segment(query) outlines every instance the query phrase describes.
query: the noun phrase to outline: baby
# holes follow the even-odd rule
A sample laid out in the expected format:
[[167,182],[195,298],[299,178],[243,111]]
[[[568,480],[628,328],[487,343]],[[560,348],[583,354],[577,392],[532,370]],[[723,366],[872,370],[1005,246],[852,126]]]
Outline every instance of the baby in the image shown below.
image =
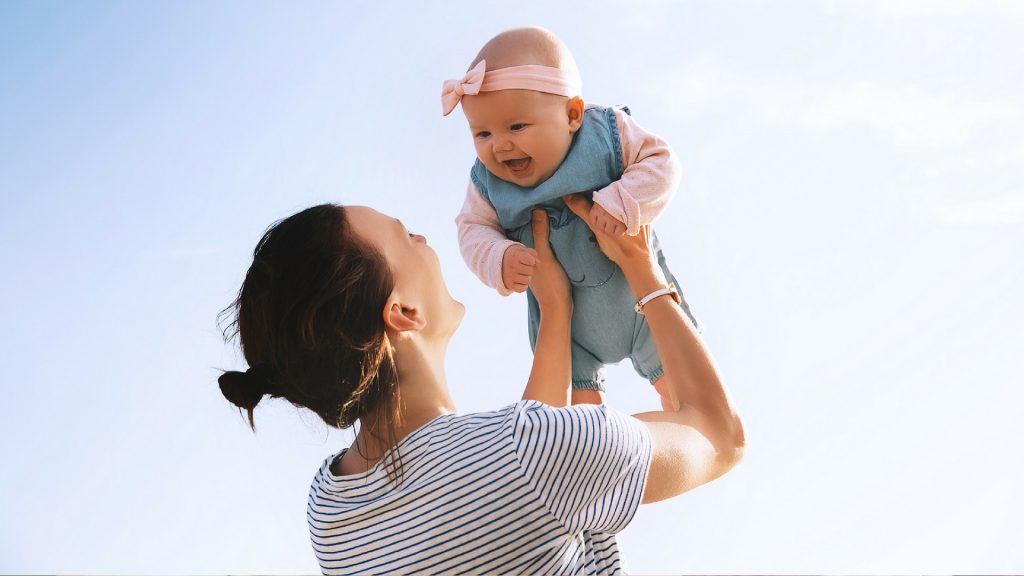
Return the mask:
[[[473,165],[463,210],[456,219],[461,252],[468,265],[484,283],[504,295],[527,290],[529,333],[534,350],[540,318],[538,303],[528,288],[536,263],[531,224],[531,209],[543,207],[550,218],[550,245],[571,282],[574,307],[572,322],[572,402],[603,402],[603,366],[630,358],[636,371],[656,386],[665,408],[673,406],[659,381],[664,371],[648,325],[620,269],[602,253],[589,227],[565,205],[562,196],[582,191],[593,198],[588,225],[612,235],[636,235],[640,227],[654,221],[668,203],[678,183],[679,167],[666,142],[638,127],[627,109],[585,105],[581,97],[581,80],[571,53],[555,35],[539,27],[508,30],[489,41],[480,51],[463,80],[446,80],[442,91],[443,113],[447,116],[461,100],[479,158]],[[653,241],[660,265],[670,285],[670,294],[696,324],[654,237]]]

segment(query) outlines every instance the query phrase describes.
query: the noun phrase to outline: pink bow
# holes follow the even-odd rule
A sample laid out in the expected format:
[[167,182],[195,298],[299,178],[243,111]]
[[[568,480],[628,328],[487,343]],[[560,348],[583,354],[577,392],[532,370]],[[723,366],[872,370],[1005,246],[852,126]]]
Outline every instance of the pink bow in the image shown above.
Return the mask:
[[447,80],[443,83],[442,94],[442,107],[443,115],[446,116],[453,111],[464,95],[474,95],[478,94],[483,83],[486,67],[486,60],[482,60],[468,72],[462,80]]

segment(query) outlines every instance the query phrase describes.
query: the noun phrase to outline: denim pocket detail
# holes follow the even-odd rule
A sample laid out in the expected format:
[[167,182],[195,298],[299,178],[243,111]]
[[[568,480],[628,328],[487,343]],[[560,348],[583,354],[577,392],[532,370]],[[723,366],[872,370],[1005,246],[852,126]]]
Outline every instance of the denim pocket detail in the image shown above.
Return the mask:
[[[549,238],[552,250],[565,272],[571,285],[579,287],[598,287],[608,282],[615,273],[617,266],[604,255],[599,246],[594,235],[586,223],[565,207],[560,210],[548,208],[550,231]],[[511,239],[535,248],[531,223],[514,230],[507,231],[507,236]]]
[[552,249],[564,269],[571,284],[578,287],[597,287],[606,284],[615,273],[616,265],[606,257],[600,248],[593,233],[584,221],[574,215],[561,228],[552,228],[551,235]]

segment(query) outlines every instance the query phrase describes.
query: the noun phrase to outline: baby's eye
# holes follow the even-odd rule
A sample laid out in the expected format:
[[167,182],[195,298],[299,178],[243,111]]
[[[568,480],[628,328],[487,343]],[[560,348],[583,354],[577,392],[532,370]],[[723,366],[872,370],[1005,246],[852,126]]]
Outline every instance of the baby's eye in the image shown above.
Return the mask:
[[486,131],[480,131],[482,132],[478,132],[474,135],[478,138],[486,138],[490,136],[490,132]]
[[517,131],[521,130],[526,127],[526,124],[521,123],[510,125],[510,129],[513,131]]

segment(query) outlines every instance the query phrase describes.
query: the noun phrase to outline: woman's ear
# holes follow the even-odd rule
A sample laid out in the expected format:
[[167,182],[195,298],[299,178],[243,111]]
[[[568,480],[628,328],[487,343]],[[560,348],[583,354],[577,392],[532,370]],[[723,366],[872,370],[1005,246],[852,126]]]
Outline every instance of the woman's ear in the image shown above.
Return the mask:
[[383,317],[385,324],[387,330],[394,332],[400,333],[419,330],[423,328],[426,323],[421,312],[417,308],[408,306],[401,304],[396,298],[390,298],[383,312]]
[[567,117],[568,117],[570,133],[575,133],[580,127],[584,118],[585,104],[581,97],[576,96],[569,99],[567,103]]

